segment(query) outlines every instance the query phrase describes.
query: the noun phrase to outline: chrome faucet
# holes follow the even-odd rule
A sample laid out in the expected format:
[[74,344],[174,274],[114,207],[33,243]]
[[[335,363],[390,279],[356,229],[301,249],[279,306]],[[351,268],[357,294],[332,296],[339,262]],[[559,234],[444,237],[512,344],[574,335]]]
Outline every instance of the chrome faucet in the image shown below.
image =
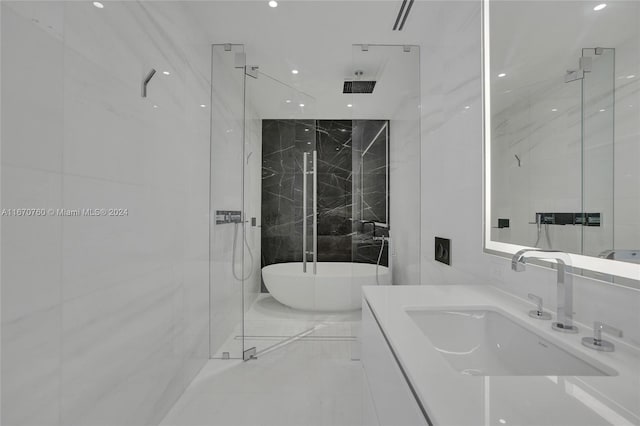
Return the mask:
[[528,258],[549,259],[554,259],[557,263],[557,321],[552,323],[553,330],[569,333],[578,333],[578,328],[572,323],[573,311],[573,294],[572,269],[570,258],[566,253],[554,250],[528,249],[523,249],[514,254],[512,258],[511,265],[512,271],[521,272],[525,270],[526,261]]

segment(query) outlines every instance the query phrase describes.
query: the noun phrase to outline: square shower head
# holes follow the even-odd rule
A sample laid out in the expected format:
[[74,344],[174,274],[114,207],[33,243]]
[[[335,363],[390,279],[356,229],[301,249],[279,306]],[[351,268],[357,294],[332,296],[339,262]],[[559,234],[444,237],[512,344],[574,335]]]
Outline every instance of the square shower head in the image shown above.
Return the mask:
[[343,94],[371,94],[375,87],[377,81],[345,81],[343,87]]

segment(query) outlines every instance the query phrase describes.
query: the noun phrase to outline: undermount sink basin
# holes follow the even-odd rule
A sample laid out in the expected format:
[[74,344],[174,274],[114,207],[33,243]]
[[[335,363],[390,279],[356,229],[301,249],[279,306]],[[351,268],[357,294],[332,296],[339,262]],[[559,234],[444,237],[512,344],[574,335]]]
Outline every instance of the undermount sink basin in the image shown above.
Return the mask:
[[483,309],[448,309],[444,310],[420,309],[407,309],[407,313],[449,364],[454,369],[462,374],[484,376],[601,376],[618,375],[615,371],[603,365],[597,366],[592,362],[587,362],[538,335],[496,310]]

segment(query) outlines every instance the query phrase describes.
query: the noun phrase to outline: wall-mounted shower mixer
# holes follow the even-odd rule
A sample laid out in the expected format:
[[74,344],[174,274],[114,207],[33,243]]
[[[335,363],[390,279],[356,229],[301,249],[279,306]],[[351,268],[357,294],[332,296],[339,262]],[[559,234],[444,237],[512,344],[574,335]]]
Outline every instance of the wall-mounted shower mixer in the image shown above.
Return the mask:
[[241,223],[242,219],[241,211],[237,211],[233,210],[234,211],[224,210],[216,210],[216,215],[215,217],[216,221],[216,225],[232,223]]

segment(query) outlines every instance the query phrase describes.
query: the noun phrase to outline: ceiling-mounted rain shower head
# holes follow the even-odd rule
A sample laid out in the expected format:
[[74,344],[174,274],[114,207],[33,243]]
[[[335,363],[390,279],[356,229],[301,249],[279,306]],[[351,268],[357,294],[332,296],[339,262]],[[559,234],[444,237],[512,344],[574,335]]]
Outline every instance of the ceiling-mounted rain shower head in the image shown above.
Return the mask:
[[377,81],[345,81],[343,87],[343,94],[371,94],[375,87]]
[[372,80],[362,81],[364,80],[359,80],[364,74],[362,70],[357,70],[354,74],[356,80],[350,80],[344,81],[343,88],[343,94],[371,94],[373,91],[377,82]]

